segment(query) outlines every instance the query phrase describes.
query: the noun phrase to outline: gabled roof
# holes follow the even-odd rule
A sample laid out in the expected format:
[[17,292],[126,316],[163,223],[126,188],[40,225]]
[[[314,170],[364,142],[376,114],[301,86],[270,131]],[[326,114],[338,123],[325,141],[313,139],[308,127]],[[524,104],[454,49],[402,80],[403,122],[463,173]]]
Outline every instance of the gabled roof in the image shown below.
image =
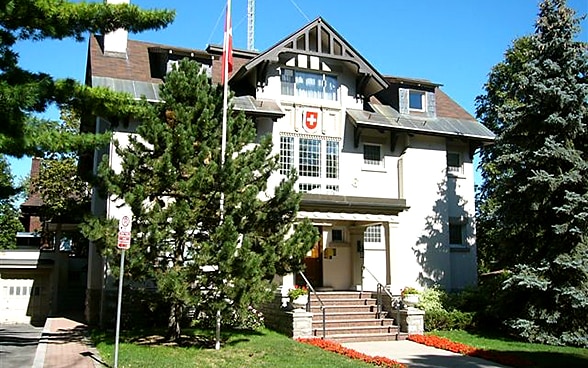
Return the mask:
[[265,63],[272,62],[279,62],[281,54],[300,54],[319,57],[334,60],[357,66],[357,74],[365,78],[364,84],[372,83],[371,89],[379,90],[385,88],[388,84],[376,69],[358,52],[331,26],[323,18],[319,17],[297,31],[286,37],[264,52],[258,55],[246,64],[235,74],[234,78],[239,79],[252,72],[258,69],[263,70]]

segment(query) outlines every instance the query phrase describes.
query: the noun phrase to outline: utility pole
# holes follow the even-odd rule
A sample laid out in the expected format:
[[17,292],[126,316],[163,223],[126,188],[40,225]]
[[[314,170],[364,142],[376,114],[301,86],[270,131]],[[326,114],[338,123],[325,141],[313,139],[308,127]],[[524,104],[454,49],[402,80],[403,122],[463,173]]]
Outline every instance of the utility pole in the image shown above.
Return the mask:
[[247,39],[247,49],[253,52],[254,48],[254,28],[255,6],[255,0],[248,0],[248,7],[247,14],[248,18]]

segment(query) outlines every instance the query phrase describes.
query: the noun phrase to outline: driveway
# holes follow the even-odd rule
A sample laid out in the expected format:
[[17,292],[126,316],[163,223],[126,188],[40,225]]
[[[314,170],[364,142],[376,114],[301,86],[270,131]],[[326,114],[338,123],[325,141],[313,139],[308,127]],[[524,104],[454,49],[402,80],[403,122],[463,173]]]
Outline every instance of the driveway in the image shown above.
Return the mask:
[[36,352],[37,347],[43,328],[31,326],[30,324],[0,324],[0,366],[3,368],[24,368],[32,367]]

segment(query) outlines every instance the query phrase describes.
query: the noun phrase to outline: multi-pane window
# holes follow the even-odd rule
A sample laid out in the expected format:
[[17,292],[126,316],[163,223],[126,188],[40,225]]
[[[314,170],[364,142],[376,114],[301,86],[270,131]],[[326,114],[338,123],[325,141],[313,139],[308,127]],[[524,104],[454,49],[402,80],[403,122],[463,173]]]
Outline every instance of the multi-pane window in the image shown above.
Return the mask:
[[302,177],[321,177],[321,140],[300,138],[299,143],[299,159],[298,174]]
[[299,183],[299,191],[302,192],[310,192],[317,189],[320,189],[320,184],[303,183]]
[[315,99],[320,99],[336,101],[337,99],[338,82],[335,76],[320,73],[287,69],[282,69],[280,77],[281,79],[281,89],[282,95],[298,96]]
[[339,142],[331,141],[326,141],[326,174],[327,178],[338,178],[339,168],[338,161],[339,163]]
[[294,138],[292,137],[280,136],[280,153],[279,157],[280,167],[280,174],[287,175],[290,171],[293,166],[294,160],[294,155],[293,157],[294,149]]
[[380,225],[376,225],[372,226],[367,226],[364,232],[364,242],[367,243],[377,243],[381,242],[381,229],[382,229]]
[[364,160],[364,164],[369,165],[379,166],[382,165],[382,159],[380,149],[382,148],[378,145],[366,144],[364,144],[363,149],[364,147],[363,154]]
[[280,174],[286,175],[293,166],[297,169],[298,178],[298,187],[301,192],[319,191],[338,192],[339,190],[338,180],[339,176],[339,142],[330,140],[298,137],[280,136]]
[[294,95],[295,87],[294,89],[295,82],[294,71],[290,69],[283,69],[280,76],[281,78],[281,91],[282,95],[288,95],[292,96]]
[[461,171],[461,165],[460,154],[458,153],[452,152],[448,152],[446,157],[447,159],[447,171],[450,173],[460,173]]

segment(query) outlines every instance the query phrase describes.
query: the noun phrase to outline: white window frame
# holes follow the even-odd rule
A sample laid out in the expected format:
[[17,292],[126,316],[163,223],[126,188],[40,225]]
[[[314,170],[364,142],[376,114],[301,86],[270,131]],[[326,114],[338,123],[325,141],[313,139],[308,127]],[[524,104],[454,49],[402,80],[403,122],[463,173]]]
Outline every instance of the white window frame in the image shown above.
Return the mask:
[[381,243],[382,241],[382,226],[380,225],[374,225],[372,226],[365,227],[363,239],[364,237],[364,243]]
[[[463,174],[463,163],[462,156],[459,152],[453,151],[447,151],[446,156],[446,166],[447,174],[450,175],[459,175]],[[458,160],[458,166],[452,165],[450,165],[450,156],[452,156]]]
[[[426,92],[421,90],[409,89],[408,92],[408,107],[409,111],[412,111],[425,112],[427,108],[427,103]],[[421,108],[415,108],[411,106],[411,101],[412,101],[411,97],[416,94],[420,95],[421,104]]]
[[[296,187],[299,192],[317,192],[327,194],[335,193],[339,191],[340,165],[340,157],[342,146],[342,142],[338,139],[329,139],[329,137],[311,136],[304,136],[296,137],[285,135],[280,135],[280,163],[279,172],[283,175],[288,171],[290,167],[294,167],[298,174],[298,179]],[[315,140],[320,142],[320,152],[319,156],[320,164],[318,176],[307,176],[301,175],[300,164],[300,141],[305,139],[308,140]],[[332,157],[332,155],[327,155],[327,145],[336,145],[335,177],[328,178],[328,174],[334,172],[327,169],[328,157]],[[293,142],[291,146],[291,150],[287,152],[288,157],[293,157],[291,161],[281,159],[285,152],[282,143],[286,141]]]
[[[362,148],[362,170],[369,171],[385,171],[384,157],[383,150],[383,146],[380,144],[365,142]],[[365,154],[366,156],[366,147],[377,147],[379,151],[379,160],[366,159]]]

